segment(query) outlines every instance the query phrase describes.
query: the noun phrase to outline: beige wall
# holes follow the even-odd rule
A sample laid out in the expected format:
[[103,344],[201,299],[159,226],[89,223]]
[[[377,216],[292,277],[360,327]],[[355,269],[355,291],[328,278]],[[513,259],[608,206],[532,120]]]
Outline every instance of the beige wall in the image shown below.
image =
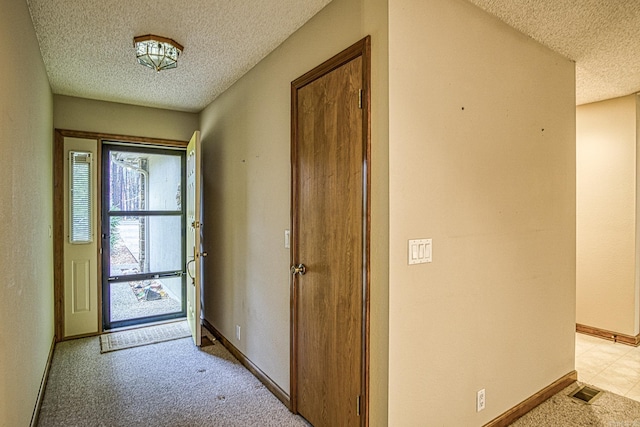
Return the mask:
[[638,178],[637,161],[637,95],[630,96],[584,105],[577,107],[577,282],[576,323],[629,335],[638,335],[638,282],[636,278],[637,198],[637,182]]
[[[389,0],[389,169],[390,219],[389,426],[479,426],[487,422],[574,369],[575,275],[575,99],[574,64],[536,43],[463,0]],[[414,238],[433,238],[433,263],[408,266],[407,261],[407,240]],[[476,391],[486,389],[486,410],[476,413]]]
[[195,113],[181,112],[176,111],[86,99],[59,95],[54,95],[54,126],[58,129],[74,130],[99,133],[106,133],[120,135],[179,140],[189,140],[194,131],[198,129],[199,123],[199,115]]
[[29,426],[54,334],[53,328],[52,241],[48,233],[52,222],[52,96],[25,0],[9,0],[4,2],[0,18],[0,51],[9,53],[1,68],[0,78],[0,201],[0,269],[2,276],[0,283],[0,426]]
[[[204,165],[205,229],[204,244],[210,255],[205,262],[205,317],[264,372],[288,393],[289,389],[289,306],[289,250],[284,248],[284,230],[290,227],[290,82],[312,68],[369,34],[372,38],[373,127],[372,132],[372,221],[371,346],[371,426],[386,425],[387,361],[387,255],[388,251],[387,196],[387,39],[386,2],[365,0],[335,0],[323,10],[201,113]],[[242,340],[235,340],[235,324],[242,327]]]

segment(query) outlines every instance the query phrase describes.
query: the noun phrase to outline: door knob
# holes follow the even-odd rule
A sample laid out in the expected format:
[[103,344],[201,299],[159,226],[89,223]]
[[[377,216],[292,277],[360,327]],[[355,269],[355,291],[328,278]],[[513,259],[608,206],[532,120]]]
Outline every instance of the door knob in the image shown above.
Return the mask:
[[294,276],[295,274],[304,275],[306,272],[306,266],[303,264],[298,264],[297,266],[295,265],[294,264],[291,268],[291,272]]

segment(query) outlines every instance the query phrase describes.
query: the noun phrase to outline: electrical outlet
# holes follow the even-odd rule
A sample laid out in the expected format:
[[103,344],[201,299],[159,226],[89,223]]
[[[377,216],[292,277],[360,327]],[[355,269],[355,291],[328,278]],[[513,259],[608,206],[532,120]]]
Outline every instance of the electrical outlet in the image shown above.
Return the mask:
[[482,389],[477,392],[476,400],[477,412],[479,412],[485,409],[486,399],[485,393],[485,389]]
[[241,339],[241,329],[240,325],[236,325],[236,338],[239,342]]

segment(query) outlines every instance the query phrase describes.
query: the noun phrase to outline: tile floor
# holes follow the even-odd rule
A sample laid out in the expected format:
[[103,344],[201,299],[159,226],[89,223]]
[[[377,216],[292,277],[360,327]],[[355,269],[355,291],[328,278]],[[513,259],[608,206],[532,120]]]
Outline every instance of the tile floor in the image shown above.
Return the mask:
[[576,369],[578,373],[578,380],[632,399],[640,401],[640,348],[618,343],[582,334],[576,332]]

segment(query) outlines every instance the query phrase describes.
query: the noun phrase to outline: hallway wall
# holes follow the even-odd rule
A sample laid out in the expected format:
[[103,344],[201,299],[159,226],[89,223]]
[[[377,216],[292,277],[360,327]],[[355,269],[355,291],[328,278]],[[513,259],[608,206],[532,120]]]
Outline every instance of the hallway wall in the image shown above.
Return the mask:
[[[389,426],[434,426],[482,426],[574,369],[575,309],[575,92],[574,63],[544,47],[464,0],[389,0],[389,89],[390,298],[389,321]],[[407,265],[408,239],[432,238],[433,263]],[[476,412],[476,392],[486,389],[486,410]]]
[[640,286],[638,272],[640,265],[637,258],[639,232],[638,225],[638,181],[640,177],[638,170],[639,157],[638,144],[639,109],[637,95],[633,95],[579,106],[576,110],[577,124],[577,280],[576,323],[583,325],[632,336],[639,334]]
[[[371,293],[371,426],[382,426],[387,424],[387,368],[388,259],[387,126],[387,1],[361,0],[334,0],[211,104],[201,114],[205,208],[204,229],[204,246],[209,253],[205,263],[205,318],[287,393],[289,392],[290,302],[289,250],[284,248],[284,230],[290,228],[290,82],[369,34],[372,38],[372,192]],[[235,325],[241,326],[241,340],[235,340]]]
[[120,135],[188,141],[193,133],[199,127],[199,114],[184,112],[87,99],[60,95],[54,95],[54,126],[58,129],[73,130],[98,133],[106,133]]
[[50,233],[52,222],[52,173],[53,107],[52,96],[26,2],[22,0],[6,0],[3,4],[0,20],[0,50],[8,57],[3,61],[0,84],[0,201],[0,269],[2,276],[0,283],[0,427],[29,426],[53,338],[53,248]]

